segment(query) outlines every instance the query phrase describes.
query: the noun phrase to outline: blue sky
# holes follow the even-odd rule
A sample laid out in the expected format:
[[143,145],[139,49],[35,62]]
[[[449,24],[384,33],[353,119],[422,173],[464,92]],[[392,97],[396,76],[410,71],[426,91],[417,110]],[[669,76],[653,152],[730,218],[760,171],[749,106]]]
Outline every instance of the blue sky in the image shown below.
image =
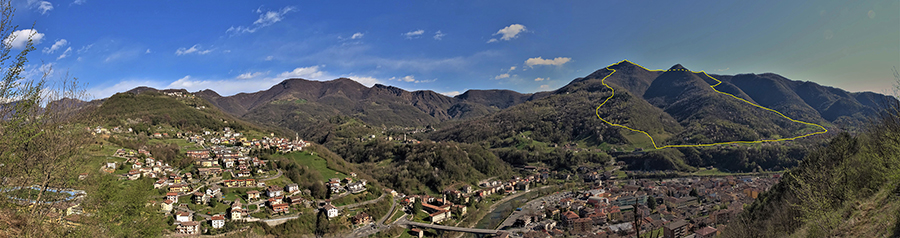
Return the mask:
[[854,91],[888,92],[893,80],[891,67],[900,67],[900,1],[647,1],[227,1],[173,1],[17,0],[15,22],[24,30],[34,24],[36,49],[29,57],[30,72],[52,64],[52,79],[67,75],[78,78],[93,97],[101,98],[139,86],[162,88],[183,88],[194,91],[210,88],[224,95],[264,90],[288,77],[324,80],[347,76],[368,86],[378,83],[414,90],[424,89],[452,95],[471,89],[510,89],[522,92],[548,91],[625,58],[651,69],[664,69],[679,63],[692,70],[723,74],[774,72],[795,80],[806,80]]

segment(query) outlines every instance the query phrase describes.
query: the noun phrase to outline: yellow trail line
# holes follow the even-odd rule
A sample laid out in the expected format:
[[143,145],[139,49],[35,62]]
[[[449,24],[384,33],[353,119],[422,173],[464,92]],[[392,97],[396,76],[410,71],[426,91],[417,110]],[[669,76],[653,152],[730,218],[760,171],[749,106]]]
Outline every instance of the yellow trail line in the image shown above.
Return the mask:
[[[741,143],[745,144],[771,142],[788,141],[828,132],[826,128],[818,124],[801,121],[793,119],[775,110],[758,105],[731,94],[719,91],[715,87],[722,83],[721,81],[709,75],[704,71],[695,72],[683,69],[670,70],[673,71],[685,71],[693,73],[702,73],[708,77],[718,82],[717,84],[709,86],[716,92],[727,95],[759,108],[777,113],[779,115],[793,122],[819,127],[821,131],[814,132],[799,136],[789,138],[748,141],[734,141],[703,144],[689,145],[665,145],[661,147],[657,146],[656,142],[650,134],[644,131],[631,128],[627,126],[610,122],[602,118],[599,114],[599,109],[611,99],[615,94],[615,89],[605,83],[606,78],[614,74],[617,70],[611,69],[607,65],[606,69],[613,71],[601,80],[601,83],[612,91],[612,94],[607,98],[596,108],[595,112],[598,118],[604,122],[610,125],[623,128],[628,130],[645,134],[651,141],[655,149],[689,147],[700,147]],[[634,63],[627,60],[624,60],[610,66],[616,65],[624,62],[628,62],[649,71],[670,71],[668,70],[650,70],[640,65]]]

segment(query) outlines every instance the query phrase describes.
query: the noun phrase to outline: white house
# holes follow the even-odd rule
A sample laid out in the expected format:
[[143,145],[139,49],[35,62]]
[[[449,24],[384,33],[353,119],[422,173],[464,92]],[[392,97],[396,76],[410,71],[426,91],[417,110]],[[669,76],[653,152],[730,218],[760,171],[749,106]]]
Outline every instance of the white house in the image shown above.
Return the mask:
[[176,218],[176,222],[187,222],[192,221],[192,217],[190,213],[186,212],[177,212],[175,218]]
[[175,202],[172,200],[165,200],[161,205],[161,210],[165,212],[169,212],[173,210],[173,206]]
[[325,210],[328,217],[328,218],[332,218],[338,216],[339,214],[337,207],[333,206],[333,205],[329,203],[321,208]]
[[217,229],[220,228],[224,227],[225,223],[225,219],[223,215],[215,215],[211,217],[211,223],[212,227]]
[[270,186],[267,191],[267,196],[269,197],[273,197],[282,196],[283,192],[282,188],[278,186],[273,186],[275,185],[271,186]]

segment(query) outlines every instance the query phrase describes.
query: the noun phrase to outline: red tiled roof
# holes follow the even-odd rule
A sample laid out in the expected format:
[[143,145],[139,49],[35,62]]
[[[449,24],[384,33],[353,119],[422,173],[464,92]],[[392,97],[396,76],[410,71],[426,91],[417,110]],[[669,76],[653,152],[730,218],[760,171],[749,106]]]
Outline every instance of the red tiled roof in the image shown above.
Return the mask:
[[701,236],[705,236],[704,237],[717,232],[717,229],[707,226],[698,230],[696,233]]

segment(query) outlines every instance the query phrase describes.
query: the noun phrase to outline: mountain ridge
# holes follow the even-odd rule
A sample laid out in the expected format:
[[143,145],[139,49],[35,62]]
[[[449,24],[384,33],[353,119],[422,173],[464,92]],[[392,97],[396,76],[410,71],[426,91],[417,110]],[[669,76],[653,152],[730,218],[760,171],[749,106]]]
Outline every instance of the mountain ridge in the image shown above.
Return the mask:
[[[639,119],[641,113],[623,113],[631,116],[619,117],[620,121],[641,121],[655,132],[688,139],[694,134],[674,135],[675,131],[662,129],[663,121],[674,120],[683,126],[699,128],[698,124],[720,123],[742,120],[750,126],[742,129],[736,124],[726,128],[712,129],[754,134],[761,132],[750,128],[769,123],[775,119],[745,119],[728,115],[724,109],[744,106],[723,103],[727,98],[709,87],[719,81],[716,89],[755,104],[779,111],[794,119],[831,126],[835,123],[848,128],[855,128],[863,123],[867,115],[873,115],[881,101],[889,101],[890,97],[872,92],[851,93],[844,90],[807,81],[795,81],[773,73],[726,75],[710,75],[692,72],[679,63],[666,70],[650,70],[637,64],[625,60],[593,72],[585,77],[572,80],[569,84],[552,91],[525,93],[502,89],[484,90],[469,90],[452,98],[429,90],[408,91],[398,87],[379,84],[368,87],[345,77],[323,82],[294,78],[285,80],[263,91],[223,96],[212,90],[203,90],[193,93],[231,115],[251,121],[289,128],[302,134],[321,122],[337,116],[353,117],[372,125],[416,127],[440,125],[450,121],[466,122],[473,119],[491,115],[524,103],[546,99],[554,95],[573,93],[580,91],[595,92],[606,90],[599,79],[608,75],[611,69],[618,71],[606,80],[621,96],[633,98],[635,103],[646,101],[663,111],[663,113],[642,105],[640,111],[657,119]],[[773,128],[761,134],[739,139],[756,139],[777,134],[789,137],[785,130]]]

